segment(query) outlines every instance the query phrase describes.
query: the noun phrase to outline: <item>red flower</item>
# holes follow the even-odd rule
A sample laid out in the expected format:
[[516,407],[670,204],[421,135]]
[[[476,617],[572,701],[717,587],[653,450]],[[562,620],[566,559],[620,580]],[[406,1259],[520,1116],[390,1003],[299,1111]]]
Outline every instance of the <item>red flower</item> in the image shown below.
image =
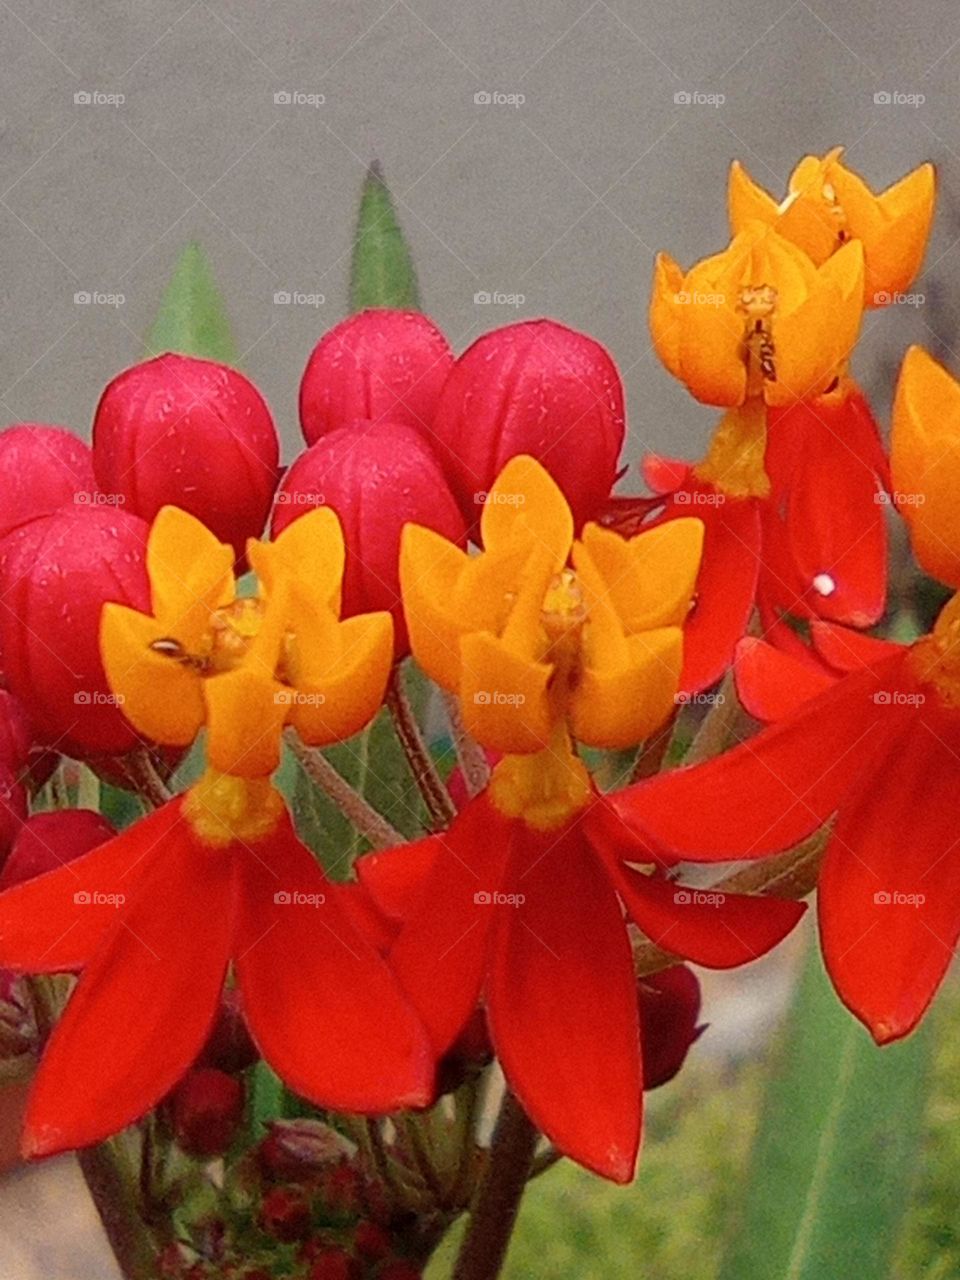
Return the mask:
[[265,1058],[295,1091],[323,1107],[375,1113],[428,1101],[433,1067],[422,1030],[381,958],[353,927],[332,887],[284,814],[275,830],[260,840],[213,847],[197,838],[178,798],[82,859],[0,895],[0,965],[35,974],[83,969],[80,981],[45,1050],[31,1094],[24,1133],[24,1152],[36,1157],[94,1143],[126,1126],[160,1102],[197,1058],[214,1021],[228,964],[233,964],[250,1029]]
[[123,754],[139,742],[107,684],[99,648],[100,614],[107,600],[140,609],[148,608],[149,588],[143,557],[149,528],[134,515],[107,507],[68,507],[19,527],[0,544],[0,645],[7,684],[29,713],[38,742],[74,754]]
[[592,338],[547,319],[511,324],[480,337],[457,361],[443,387],[433,424],[439,452],[465,516],[473,526],[479,519],[478,495],[488,493],[505,464],[516,455],[528,454],[541,463],[557,482],[573,510],[576,526],[595,516],[613,488],[624,434],[623,392],[617,367],[605,349]]
[[35,517],[50,514],[63,505],[92,503],[95,499],[95,484],[90,447],[67,429],[30,422],[9,427],[0,432],[0,491],[3,495],[3,506],[0,512],[0,538]]
[[427,317],[417,312],[370,309],[348,317],[326,333],[311,353],[302,379],[299,398],[301,427],[307,443],[312,444],[329,432],[361,419],[401,423],[429,434],[441,389],[454,360],[447,339]]
[[906,1035],[920,1020],[945,972],[960,934],[960,859],[957,855],[953,804],[960,739],[960,672],[955,654],[960,626],[956,597],[941,615],[933,633],[909,647],[886,644],[830,629],[820,632],[819,647],[835,670],[846,661],[852,671],[798,705],[772,697],[768,654],[748,653],[750,696],[754,711],[782,718],[743,745],[699,767],[675,770],[610,797],[611,806],[633,829],[673,850],[674,856],[706,861],[762,857],[794,846],[836,815],[821,871],[818,896],[821,938],[827,967],[842,999],[881,1043]]
[[640,1023],[644,1089],[648,1091],[670,1082],[679,1072],[690,1049],[706,1028],[698,1023],[701,1005],[700,984],[694,972],[686,965],[678,965],[639,979]]
[[509,1083],[535,1123],[561,1150],[592,1170],[622,1183],[632,1178],[640,1134],[642,1079],[637,986],[624,909],[650,939],[677,954],[718,969],[740,964],[769,950],[795,925],[804,908],[796,903],[731,895],[711,895],[683,889],[661,875],[643,875],[626,862],[651,863],[649,847],[630,837],[599,796],[560,828],[542,832],[502,815],[485,793],[469,803],[448,831],[359,861],[360,877],[387,912],[407,919],[390,955],[391,965],[422,1016],[438,1056],[452,1045],[483,999],[492,1041]]
[[464,521],[434,453],[414,428],[397,422],[355,423],[328,433],[292,463],[277,494],[271,525],[274,538],[296,519],[321,504],[332,508],[340,519],[346,550],[346,565],[343,586],[343,617],[379,610],[388,610],[394,618],[395,655],[402,658],[409,650],[399,582],[399,549],[402,530],[408,522],[424,525],[463,547],[467,539]]
[[170,1118],[175,1140],[182,1150],[198,1158],[209,1159],[224,1153],[233,1141],[243,1116],[244,1090],[240,1081],[222,1071],[210,1067],[190,1071],[176,1087],[169,1101]]
[[124,503],[127,510],[150,522],[164,505],[174,505],[196,516],[242,558],[246,539],[262,534],[279,476],[277,435],[268,407],[256,387],[237,370],[210,361],[169,353],[127,369],[107,386],[96,410],[93,432],[93,463],[100,489]]
[[27,819],[19,829],[0,875],[0,890],[4,890],[66,865],[94,849],[116,834],[115,829],[103,815],[87,808],[38,813]]

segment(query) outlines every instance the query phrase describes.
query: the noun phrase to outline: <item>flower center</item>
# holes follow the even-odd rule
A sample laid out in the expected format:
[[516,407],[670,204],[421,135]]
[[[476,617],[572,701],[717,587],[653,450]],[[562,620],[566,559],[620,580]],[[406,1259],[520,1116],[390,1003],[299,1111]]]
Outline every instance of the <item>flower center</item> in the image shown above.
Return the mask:
[[492,773],[488,794],[495,807],[507,818],[520,819],[535,830],[548,831],[564,825],[588,802],[591,792],[589,773],[580,758],[575,754],[569,734],[561,723],[555,730],[551,743],[541,751],[526,755],[506,755],[498,762]]
[[731,498],[768,497],[770,492],[770,481],[764,466],[767,441],[766,410],[762,400],[754,398],[748,400],[741,406],[727,411],[717,427],[705,458],[693,468],[695,476]]
[[208,769],[186,793],[183,804],[183,814],[202,843],[213,847],[222,848],[236,842],[251,843],[263,838],[276,828],[284,810],[284,800],[267,778],[245,778]]
[[737,309],[744,318],[744,346],[748,369],[748,394],[756,395],[762,387],[762,382],[776,382],[777,378],[775,359],[776,353],[772,326],[777,307],[778,295],[776,288],[767,284],[747,285],[739,294]]
[[195,652],[191,652],[179,641],[173,638],[163,638],[153,641],[150,646],[151,650],[189,667],[204,676],[218,674],[235,669],[245,657],[259,631],[264,611],[264,602],[254,596],[237,599],[211,613],[209,626]]

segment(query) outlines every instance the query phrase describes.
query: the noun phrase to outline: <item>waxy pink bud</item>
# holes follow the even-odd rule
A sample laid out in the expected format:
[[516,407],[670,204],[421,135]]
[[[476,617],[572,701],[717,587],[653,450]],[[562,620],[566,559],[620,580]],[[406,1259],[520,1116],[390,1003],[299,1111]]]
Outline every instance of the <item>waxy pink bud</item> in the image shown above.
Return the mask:
[[578,524],[596,516],[612,490],[625,431],[623,392],[617,368],[606,350],[592,338],[550,320],[534,320],[505,326],[480,337],[456,362],[443,387],[433,424],[437,450],[470,525],[478,523],[484,499],[504,465],[517,454],[529,454],[541,462],[564,492]]
[[669,1082],[680,1071],[689,1050],[706,1027],[697,1025],[701,1007],[700,985],[695,973],[686,965],[678,965],[639,979],[641,1041],[644,1089],[651,1090]]
[[0,874],[0,891],[59,868],[86,854],[116,834],[114,827],[104,816],[93,810],[77,809],[46,812],[33,815],[19,828],[7,860]]
[[94,504],[98,501],[90,447],[65,428],[32,423],[25,423],[0,430],[0,538],[35,517],[50,514],[62,506],[72,504]]
[[402,528],[409,522],[425,525],[461,546],[465,544],[465,524],[435,455],[415,429],[403,424],[358,422],[325,435],[293,463],[280,486],[272,519],[272,533],[275,537],[298,517],[319,505],[331,506],[340,519],[347,551],[343,591],[343,616],[388,609],[394,617],[396,656],[404,656],[409,648],[402,609],[399,581],[399,550]]
[[104,603],[112,601],[148,612],[150,595],[143,554],[149,526],[124,510],[98,507],[65,508],[21,526],[0,543],[0,640],[5,678],[10,689],[28,711],[37,742],[77,756],[124,753],[139,742],[107,684],[99,649],[100,617]]
[[176,1087],[168,1101],[173,1133],[178,1145],[186,1153],[202,1159],[211,1159],[226,1152],[233,1140],[242,1118],[244,1103],[244,1091],[239,1079],[214,1069],[204,1068],[190,1071]]
[[233,545],[240,559],[248,537],[262,534],[279,475],[277,434],[268,408],[257,388],[238,371],[215,362],[169,353],[126,370],[107,386],[98,405],[93,428],[93,463],[100,490],[149,523],[164,505],[173,504],[196,516],[223,541]]
[[373,309],[350,316],[324,335],[309,358],[300,387],[300,419],[306,443],[313,444],[326,433],[360,419],[397,422],[429,432],[442,386],[453,363],[453,355],[444,336],[426,316],[416,312]]

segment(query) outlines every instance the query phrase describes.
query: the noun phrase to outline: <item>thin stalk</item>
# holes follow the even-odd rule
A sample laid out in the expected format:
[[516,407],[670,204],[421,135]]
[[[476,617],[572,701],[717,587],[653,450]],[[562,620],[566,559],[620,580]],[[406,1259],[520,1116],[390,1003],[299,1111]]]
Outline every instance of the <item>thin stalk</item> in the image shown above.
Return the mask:
[[674,711],[667,723],[643,745],[638,754],[630,776],[630,784],[639,782],[659,772],[667,755],[673,736],[677,720],[677,712]]
[[150,755],[146,749],[141,747],[129,755],[124,762],[124,767],[130,781],[141,798],[154,808],[159,808],[170,800],[173,794],[162,780]]
[[468,795],[471,799],[484,790],[489,780],[491,771],[485,751],[468,732],[465,725],[458,696],[444,692],[444,700],[449,718],[458,762]]
[[77,1157],[82,1173],[103,1225],[109,1243],[125,1280],[155,1280],[159,1244],[142,1218],[139,1191],[133,1180],[127,1176],[113,1144],[109,1143],[79,1151]]
[[400,665],[395,665],[386,692],[386,703],[390,711],[399,740],[408,760],[413,775],[422,795],[434,827],[440,829],[448,827],[456,815],[456,808],[432,758],[403,685]]
[[286,740],[307,776],[334,802],[360,834],[377,850],[404,843],[404,837],[372,807],[366,799],[346,780],[318,749],[306,747],[293,730],[287,730]]

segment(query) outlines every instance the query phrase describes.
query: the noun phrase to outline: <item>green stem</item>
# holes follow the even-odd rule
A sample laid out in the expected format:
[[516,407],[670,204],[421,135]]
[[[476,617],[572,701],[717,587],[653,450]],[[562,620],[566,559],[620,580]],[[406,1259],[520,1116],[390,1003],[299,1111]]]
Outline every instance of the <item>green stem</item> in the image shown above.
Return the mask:
[[397,734],[426,805],[434,828],[441,829],[447,828],[456,816],[456,808],[432,758],[403,685],[400,664],[394,667],[386,694],[386,702],[391,714]]
[[98,1146],[79,1151],[77,1157],[82,1173],[103,1225],[109,1243],[125,1280],[155,1280],[159,1244],[143,1220],[138,1192],[124,1170],[113,1143],[108,1142]]
[[292,730],[287,730],[286,740],[307,776],[332,800],[360,834],[377,850],[404,843],[404,837],[372,807],[360,793],[348,782],[319,750],[307,747]]

